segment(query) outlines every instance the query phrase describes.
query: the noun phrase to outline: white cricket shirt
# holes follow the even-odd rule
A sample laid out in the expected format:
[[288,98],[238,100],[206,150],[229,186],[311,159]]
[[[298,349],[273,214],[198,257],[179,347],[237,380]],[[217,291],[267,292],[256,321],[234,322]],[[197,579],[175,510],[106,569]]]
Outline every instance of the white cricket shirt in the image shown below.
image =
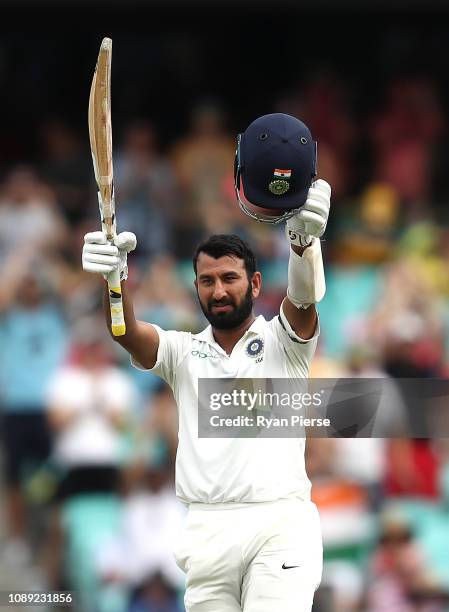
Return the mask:
[[[291,438],[198,438],[198,378],[306,378],[316,347],[319,325],[313,338],[307,341],[298,337],[289,325],[281,309],[280,315],[268,321],[260,314],[228,355],[215,340],[210,325],[200,334],[163,330],[154,324],[160,339],[156,365],[150,370],[169,384],[173,391],[179,414],[179,439],[176,462],[176,494],[183,503],[265,502],[286,498],[310,499],[310,482],[306,474],[304,457],[305,439]],[[135,367],[142,369],[135,361],[131,360]]]

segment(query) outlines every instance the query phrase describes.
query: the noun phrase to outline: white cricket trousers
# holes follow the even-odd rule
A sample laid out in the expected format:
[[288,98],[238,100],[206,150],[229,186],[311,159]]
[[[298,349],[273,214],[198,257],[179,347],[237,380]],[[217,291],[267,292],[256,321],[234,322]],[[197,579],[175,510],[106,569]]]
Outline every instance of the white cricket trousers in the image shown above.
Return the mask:
[[177,563],[186,574],[185,608],[189,612],[311,612],[314,594],[320,582],[322,571],[322,540],[319,516],[315,503],[293,499],[286,499],[272,502],[240,504],[190,504],[185,527],[174,552]]

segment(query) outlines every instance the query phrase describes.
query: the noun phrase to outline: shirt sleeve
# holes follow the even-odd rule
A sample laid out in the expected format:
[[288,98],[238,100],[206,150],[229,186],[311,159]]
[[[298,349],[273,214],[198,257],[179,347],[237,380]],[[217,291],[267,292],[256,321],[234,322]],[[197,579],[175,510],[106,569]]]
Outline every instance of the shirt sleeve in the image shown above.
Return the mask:
[[304,339],[297,335],[289,323],[284,313],[282,305],[281,304],[279,315],[273,318],[269,323],[271,329],[277,339],[283,346],[288,359],[287,364],[288,373],[291,377],[295,377],[299,374],[302,376],[308,376],[310,364],[316,350],[317,342],[320,332],[319,318],[313,338],[308,339]]
[[131,356],[131,364],[136,368],[142,371],[152,372],[161,378],[173,388],[177,368],[187,352],[191,337],[189,332],[167,331],[152,323],[159,336],[159,344],[156,363],[152,369],[145,368],[140,364]]

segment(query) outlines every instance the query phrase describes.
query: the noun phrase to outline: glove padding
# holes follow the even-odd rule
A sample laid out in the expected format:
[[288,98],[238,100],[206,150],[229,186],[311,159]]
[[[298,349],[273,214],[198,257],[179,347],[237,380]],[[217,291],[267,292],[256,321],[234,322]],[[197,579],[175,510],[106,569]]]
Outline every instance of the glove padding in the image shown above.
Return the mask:
[[309,190],[306,201],[297,214],[286,221],[286,235],[291,244],[293,244],[304,247],[309,245],[314,237],[318,238],[322,236],[326,228],[330,207],[331,187],[324,179],[319,179],[312,184]]
[[106,237],[102,231],[98,231],[87,233],[84,237],[84,243],[82,255],[82,266],[85,271],[96,273],[101,273],[107,281],[108,274],[118,269],[120,273],[120,280],[126,280],[128,275],[127,258],[127,254],[136,248],[137,240],[135,234],[131,232],[123,232],[117,235],[114,240],[114,245],[109,244]]

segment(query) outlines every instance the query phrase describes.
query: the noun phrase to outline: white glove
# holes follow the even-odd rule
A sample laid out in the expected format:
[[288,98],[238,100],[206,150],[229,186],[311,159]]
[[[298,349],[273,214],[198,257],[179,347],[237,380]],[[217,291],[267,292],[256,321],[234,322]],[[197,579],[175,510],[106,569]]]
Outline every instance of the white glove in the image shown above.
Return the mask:
[[291,244],[304,247],[309,245],[314,237],[318,238],[322,236],[326,228],[328,219],[330,206],[331,188],[329,184],[321,178],[313,183],[308,192],[306,201],[297,214],[286,221],[286,235]]
[[135,234],[131,232],[123,232],[117,235],[114,241],[114,245],[109,245],[107,239],[102,231],[98,231],[87,233],[84,237],[84,245],[82,253],[82,266],[85,271],[96,273],[101,273],[106,280],[108,274],[118,268],[120,275],[120,280],[126,280],[128,275],[127,260],[127,254],[136,248],[137,240]]

